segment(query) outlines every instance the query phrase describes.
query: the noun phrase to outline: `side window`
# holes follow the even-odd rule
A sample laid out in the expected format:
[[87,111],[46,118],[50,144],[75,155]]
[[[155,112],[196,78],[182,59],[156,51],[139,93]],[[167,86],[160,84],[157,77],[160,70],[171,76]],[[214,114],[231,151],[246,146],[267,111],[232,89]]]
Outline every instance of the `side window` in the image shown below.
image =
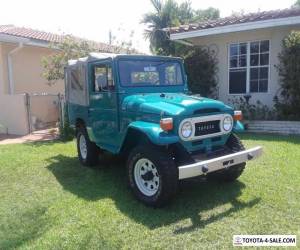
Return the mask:
[[112,74],[112,69],[110,65],[102,64],[97,64],[99,65],[95,65],[93,69],[94,83],[94,91],[97,92],[110,91],[114,90],[114,84]]
[[71,83],[71,89],[76,90],[83,90],[83,81],[80,80],[79,72],[78,68],[73,68],[75,69],[71,69],[70,73]]
[[86,105],[88,104],[87,92],[85,91],[87,90],[86,85],[86,77],[85,75],[86,71],[84,65],[73,65],[67,69],[66,76],[66,80],[67,86],[66,93],[68,101],[71,103],[85,106]]

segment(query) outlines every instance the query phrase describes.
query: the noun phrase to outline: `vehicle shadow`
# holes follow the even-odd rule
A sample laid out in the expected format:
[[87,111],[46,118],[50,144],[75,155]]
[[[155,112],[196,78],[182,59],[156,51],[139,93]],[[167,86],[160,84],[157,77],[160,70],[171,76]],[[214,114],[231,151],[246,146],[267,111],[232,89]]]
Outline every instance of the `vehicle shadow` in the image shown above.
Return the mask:
[[[147,207],[135,200],[127,185],[126,173],[123,160],[107,155],[96,168],[89,168],[81,166],[76,157],[67,157],[63,155],[57,155],[49,160],[47,169],[52,172],[55,177],[64,189],[83,199],[90,201],[94,201],[106,198],[111,198],[114,202],[116,206],[122,213],[140,223],[152,229],[172,224],[184,219],[190,219],[191,223],[190,227],[177,227],[174,233],[178,234],[187,232],[196,228],[202,228],[209,224],[221,219],[243,209],[252,207],[259,203],[260,197],[246,202],[239,201],[238,198],[241,194],[245,184],[239,181],[225,184],[207,182],[202,179],[194,179],[181,182],[178,194],[173,201],[168,206],[158,209]],[[220,213],[212,215],[209,217],[201,218],[201,214],[222,205],[226,206],[226,210]]]

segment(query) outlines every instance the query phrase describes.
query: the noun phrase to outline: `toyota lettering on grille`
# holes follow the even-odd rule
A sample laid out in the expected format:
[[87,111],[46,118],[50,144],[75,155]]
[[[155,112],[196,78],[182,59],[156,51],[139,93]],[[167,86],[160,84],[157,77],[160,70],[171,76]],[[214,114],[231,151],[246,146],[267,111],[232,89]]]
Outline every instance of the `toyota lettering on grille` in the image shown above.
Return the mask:
[[200,122],[195,124],[195,136],[199,136],[203,135],[212,134],[220,132],[220,120],[214,120],[212,121]]
[[208,130],[216,128],[215,127],[215,125],[213,124],[210,124],[206,125],[202,125],[197,127],[197,130],[200,131]]

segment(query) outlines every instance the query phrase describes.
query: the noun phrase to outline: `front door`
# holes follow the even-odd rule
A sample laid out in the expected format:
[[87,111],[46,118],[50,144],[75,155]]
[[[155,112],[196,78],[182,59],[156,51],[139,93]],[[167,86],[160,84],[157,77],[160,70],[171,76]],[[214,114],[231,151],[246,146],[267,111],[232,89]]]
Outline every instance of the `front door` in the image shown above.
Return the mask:
[[104,61],[100,63],[98,62],[89,65],[90,92],[90,106],[89,111],[90,123],[92,127],[94,134],[96,142],[99,146],[109,150],[114,151],[119,144],[118,139],[118,124],[117,101],[117,93],[115,87],[111,61]]

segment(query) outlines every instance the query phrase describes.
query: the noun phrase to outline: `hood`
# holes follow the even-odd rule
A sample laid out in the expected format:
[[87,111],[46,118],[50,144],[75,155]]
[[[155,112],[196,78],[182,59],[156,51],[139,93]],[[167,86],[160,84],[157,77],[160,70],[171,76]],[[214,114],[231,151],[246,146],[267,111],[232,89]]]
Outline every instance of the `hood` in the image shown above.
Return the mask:
[[196,111],[205,109],[208,110],[216,109],[220,111],[229,111],[233,110],[230,107],[219,101],[202,97],[191,96],[179,93],[157,93],[153,94],[141,94],[131,95],[124,98],[122,105],[122,109],[127,111],[134,112],[140,112],[157,114],[161,114],[162,112],[166,115],[170,115],[172,116],[181,114],[186,115],[192,115]]

